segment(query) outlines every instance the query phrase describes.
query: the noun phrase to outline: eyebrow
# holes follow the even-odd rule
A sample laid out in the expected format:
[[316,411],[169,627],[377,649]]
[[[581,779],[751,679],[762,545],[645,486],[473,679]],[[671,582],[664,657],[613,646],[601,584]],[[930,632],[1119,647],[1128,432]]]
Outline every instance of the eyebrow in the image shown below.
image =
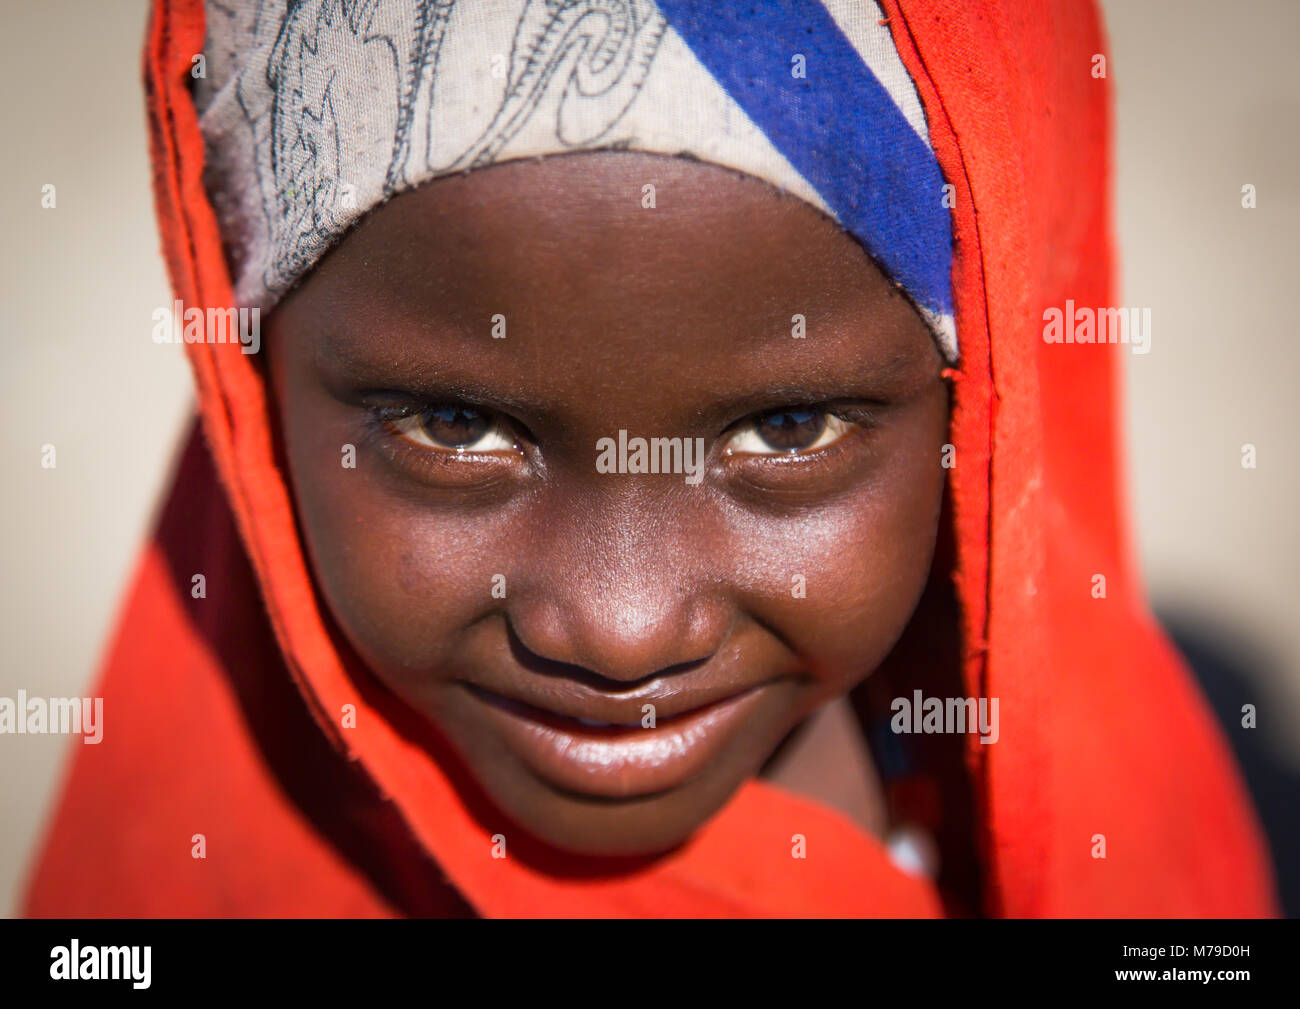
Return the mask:
[[[314,358],[316,369],[328,386],[342,378],[358,384],[374,383],[370,393],[385,391],[401,392],[431,400],[461,400],[520,417],[563,421],[563,404],[547,403],[548,396],[515,391],[513,382],[503,381],[501,363],[486,353],[481,328],[472,333],[446,319],[434,326],[418,324],[420,338],[403,324],[386,331],[391,335],[377,346],[345,322],[318,330]],[[910,392],[917,384],[910,376],[920,377],[916,351],[896,347],[890,353],[872,356],[860,355],[851,360],[792,359],[780,380],[768,384],[759,379],[744,389],[710,388],[706,399],[684,407],[698,416],[730,420],[777,407],[843,401],[858,401],[882,406]],[[843,358],[851,341],[837,340],[835,356]]]
[[778,407],[852,400],[884,406],[917,390],[926,376],[917,364],[915,352],[899,349],[885,355],[859,357],[848,363],[823,359],[792,362],[784,378],[780,381],[730,393],[720,389],[709,409],[724,413],[747,414]]

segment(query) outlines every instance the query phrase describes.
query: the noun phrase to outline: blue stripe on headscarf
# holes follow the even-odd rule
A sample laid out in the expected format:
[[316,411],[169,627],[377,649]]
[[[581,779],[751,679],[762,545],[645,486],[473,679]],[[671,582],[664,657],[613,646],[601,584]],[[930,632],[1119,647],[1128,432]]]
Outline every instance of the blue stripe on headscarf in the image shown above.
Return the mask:
[[[821,4],[810,0],[760,4],[702,0],[657,0],[657,5],[699,61],[795,169],[812,185],[846,228],[921,306],[942,315],[951,314],[951,220],[942,203],[943,180],[936,158]],[[792,56],[805,56],[805,78],[792,76]]]

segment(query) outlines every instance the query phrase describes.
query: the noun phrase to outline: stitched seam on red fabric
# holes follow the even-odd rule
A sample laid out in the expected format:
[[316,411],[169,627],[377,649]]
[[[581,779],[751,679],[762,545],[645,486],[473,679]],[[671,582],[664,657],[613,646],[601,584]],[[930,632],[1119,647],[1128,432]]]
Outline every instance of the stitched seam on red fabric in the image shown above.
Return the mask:
[[[241,529],[241,540],[257,570],[266,570],[267,561],[245,517],[251,513],[251,501],[241,477],[241,469],[233,463],[238,453],[235,414],[230,403],[230,391],[222,373],[224,369],[216,347],[205,345],[199,348],[198,355],[204,359],[207,383],[216,396],[205,397],[204,407],[211,413],[213,406],[219,406],[221,412],[214,417],[215,425],[204,425],[208,444],[219,457],[224,457],[230,478],[221,481],[235,498],[233,510]],[[175,201],[175,218],[182,231],[188,254],[189,289],[205,304],[208,296],[200,288],[199,256],[195,238],[195,223],[188,209],[189,201],[182,196],[187,180],[183,166],[185,159],[177,139],[183,129],[175,113],[176,92],[169,78],[163,82],[164,105],[167,111],[168,143],[173,168],[170,191]],[[332,719],[328,717],[314,691],[306,687],[306,677],[293,656],[285,655],[286,659],[309,706],[324,731],[346,752]],[[166,56],[174,55],[175,34],[165,28],[163,41]],[[276,605],[263,593],[263,600],[273,620],[278,621]],[[218,439],[212,437],[212,426],[223,432],[225,437]],[[202,17],[204,13],[202,6],[196,5],[197,16]]]
[[[982,311],[987,350],[988,402],[987,461],[984,483],[986,495],[984,529],[986,548],[983,591],[984,609],[978,642],[965,643],[962,652],[964,661],[979,663],[979,684],[981,694],[987,694],[989,624],[992,612],[992,568],[991,564],[994,437],[1000,396],[993,372],[992,336],[987,276],[984,258],[985,245],[975,202],[974,191],[961,140],[953,124],[941,91],[935,83],[926,58],[916,40],[907,14],[902,11],[901,0],[883,0],[883,6],[890,10],[888,19],[891,35],[905,34],[912,54],[923,73],[948,133],[952,136],[967,198],[971,200],[971,219],[976,247],[974,260],[978,267],[983,300]],[[996,866],[990,816],[992,785],[983,753],[974,747],[972,740],[966,751],[966,765],[972,769],[981,814],[976,830],[981,862],[987,866]],[[986,882],[982,899],[1000,914],[1005,910],[999,875],[995,870]]]

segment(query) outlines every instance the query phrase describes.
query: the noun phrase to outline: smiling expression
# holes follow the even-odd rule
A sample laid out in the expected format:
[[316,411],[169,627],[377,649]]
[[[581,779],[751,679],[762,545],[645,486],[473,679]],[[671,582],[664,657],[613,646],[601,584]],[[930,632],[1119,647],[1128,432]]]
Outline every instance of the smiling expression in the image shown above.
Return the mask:
[[[267,346],[297,512],[318,586],[342,632],[379,681],[445,734],[498,807],[527,833],[566,850],[591,854],[648,854],[676,845],[711,816],[811,711],[868,677],[901,635],[922,592],[931,563],[942,496],[948,401],[940,356],[920,315],[847,234],[816,209],[761,182],[714,166],[641,154],[600,152],[509,163],[434,181],[377,207],[270,315]],[[701,477],[598,467],[598,444],[620,434],[702,444]],[[656,208],[640,204],[645,182],[657,186]],[[355,468],[344,467],[345,446],[355,446]]]

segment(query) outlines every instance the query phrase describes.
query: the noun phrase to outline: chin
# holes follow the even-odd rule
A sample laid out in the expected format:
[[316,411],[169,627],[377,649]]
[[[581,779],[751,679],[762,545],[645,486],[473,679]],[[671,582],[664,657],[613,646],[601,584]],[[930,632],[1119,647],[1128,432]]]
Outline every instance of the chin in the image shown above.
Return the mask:
[[500,809],[535,841],[568,854],[597,858],[650,857],[666,853],[686,842],[722,808],[748,776],[722,773],[716,768],[714,772],[667,792],[646,796],[614,799],[572,794],[535,779],[508,789],[509,794],[492,797]]

